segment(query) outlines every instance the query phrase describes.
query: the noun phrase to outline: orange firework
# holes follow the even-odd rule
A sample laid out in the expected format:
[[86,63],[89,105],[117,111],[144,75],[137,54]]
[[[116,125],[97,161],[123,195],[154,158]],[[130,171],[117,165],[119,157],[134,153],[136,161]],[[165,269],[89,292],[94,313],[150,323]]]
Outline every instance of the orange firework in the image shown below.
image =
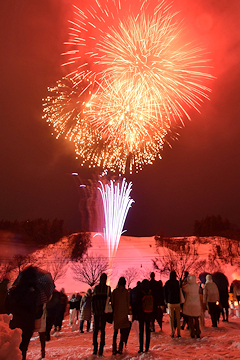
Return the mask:
[[[72,99],[75,92],[81,101],[81,106],[75,101],[77,111],[68,111],[69,103],[65,97],[67,111],[63,111],[64,102],[60,96],[56,98],[52,107],[51,100],[46,103],[45,114],[47,121],[51,122],[58,134],[65,134],[70,139],[74,140],[76,152],[84,163],[113,171],[118,170],[122,173],[141,169],[143,165],[152,163],[161,152],[168,133],[172,132],[173,123],[183,124],[185,117],[190,118],[188,112],[191,107],[198,111],[203,100],[208,98],[210,89],[206,84],[213,78],[209,72],[210,66],[204,50],[190,42],[184,44],[182,23],[177,20],[177,16],[165,0],[156,6],[150,1],[142,0],[132,3],[128,0],[89,0],[83,9],[74,6],[74,20],[70,22],[69,40],[66,44],[70,49],[63,54],[67,59],[63,66],[70,69],[67,75],[72,85],[72,92],[68,92]],[[92,91],[89,97],[90,86]]]

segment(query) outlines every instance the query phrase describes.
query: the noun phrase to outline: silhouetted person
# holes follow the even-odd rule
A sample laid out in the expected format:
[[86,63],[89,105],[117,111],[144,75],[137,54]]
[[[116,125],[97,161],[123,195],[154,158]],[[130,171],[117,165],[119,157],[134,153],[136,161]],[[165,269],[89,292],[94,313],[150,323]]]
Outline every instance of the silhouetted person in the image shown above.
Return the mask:
[[155,280],[155,273],[151,272],[150,276],[151,280],[150,281],[150,285],[151,293],[153,297],[153,317],[151,321],[151,331],[155,332],[155,321],[156,319],[160,327],[161,330],[162,328],[162,319],[163,313],[161,308],[164,304],[164,300],[162,284],[161,280],[160,282]]
[[5,308],[7,313],[13,313],[13,319],[11,320],[9,325],[11,329],[20,328],[22,331],[22,341],[20,345],[20,349],[22,352],[22,359],[25,360],[28,347],[31,338],[34,331],[35,324],[35,320],[41,317],[42,313],[42,305],[38,305],[39,293],[36,286],[36,276],[34,268],[30,266],[23,270],[15,281],[13,286],[9,290],[5,300]]
[[91,311],[92,297],[92,293],[91,289],[88,289],[88,290],[84,296],[82,297],[80,305],[80,318],[79,329],[82,334],[84,332],[83,327],[84,321],[87,321],[87,332],[89,332],[91,323],[91,317],[92,313]]
[[180,332],[180,286],[178,281],[176,277],[176,273],[175,271],[171,271],[170,275],[170,279],[166,282],[164,289],[165,293],[165,300],[167,304],[169,313],[170,321],[171,336],[173,339],[175,331],[174,320],[174,314],[176,317],[176,321],[178,337],[181,337]]
[[50,334],[52,327],[56,321],[56,318],[59,310],[60,298],[60,293],[56,290],[54,290],[51,299],[47,302],[46,307],[47,312],[46,323],[46,332],[45,337],[46,335],[46,341],[49,341],[50,339]]
[[150,282],[146,279],[144,279],[141,284],[140,291],[138,292],[139,300],[138,302],[142,301],[141,302],[141,308],[138,309],[138,313],[139,329],[139,349],[138,353],[142,353],[143,352],[144,340],[144,327],[145,329],[145,352],[148,352],[150,344],[150,336],[151,332],[150,329],[150,325],[153,314],[153,298],[151,292],[150,286]]
[[102,355],[105,343],[105,330],[106,322],[105,309],[107,297],[109,295],[111,299],[111,287],[106,285],[107,276],[104,272],[100,277],[100,281],[98,285],[96,285],[93,291],[92,298],[92,310],[94,317],[93,341],[94,348],[92,353],[96,355],[98,350],[98,342],[97,340],[99,329],[101,333],[101,338],[100,342],[99,353],[100,357]]
[[55,327],[55,331],[61,331],[62,324],[64,317],[64,316],[68,302],[68,298],[66,294],[64,289],[63,287],[59,293],[59,304],[57,308],[57,312],[55,321],[54,325]]
[[76,320],[78,321],[79,316],[80,312],[80,305],[82,297],[80,294],[81,293],[77,293],[76,298]]
[[130,303],[132,310],[132,321],[137,320],[138,320],[139,315],[142,311],[142,305],[141,298],[139,295],[139,291],[141,291],[141,283],[139,280],[137,283],[137,286],[130,290]]

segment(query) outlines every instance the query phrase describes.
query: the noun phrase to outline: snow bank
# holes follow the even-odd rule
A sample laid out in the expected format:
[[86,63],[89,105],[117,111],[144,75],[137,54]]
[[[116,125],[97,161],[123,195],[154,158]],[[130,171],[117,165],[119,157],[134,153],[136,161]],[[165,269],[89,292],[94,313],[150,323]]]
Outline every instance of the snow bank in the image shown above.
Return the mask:
[[17,328],[13,330],[9,328],[9,323],[11,319],[11,316],[6,314],[1,314],[0,317],[0,359],[3,360],[21,360],[22,358],[22,354],[19,348],[19,346],[22,340],[21,333],[22,335],[22,330]]

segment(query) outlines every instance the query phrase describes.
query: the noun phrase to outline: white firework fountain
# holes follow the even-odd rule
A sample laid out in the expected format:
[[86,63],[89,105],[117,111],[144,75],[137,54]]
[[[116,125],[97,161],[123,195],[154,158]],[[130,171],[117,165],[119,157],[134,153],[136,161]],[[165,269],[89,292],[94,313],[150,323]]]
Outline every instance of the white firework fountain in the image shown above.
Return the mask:
[[131,205],[134,201],[130,196],[132,184],[130,181],[129,185],[124,177],[122,182],[110,180],[110,183],[104,184],[99,180],[101,187],[97,188],[100,190],[103,202],[104,214],[105,222],[104,235],[104,239],[108,247],[109,265],[110,270],[111,272],[115,256],[123,230],[123,228],[127,215]]

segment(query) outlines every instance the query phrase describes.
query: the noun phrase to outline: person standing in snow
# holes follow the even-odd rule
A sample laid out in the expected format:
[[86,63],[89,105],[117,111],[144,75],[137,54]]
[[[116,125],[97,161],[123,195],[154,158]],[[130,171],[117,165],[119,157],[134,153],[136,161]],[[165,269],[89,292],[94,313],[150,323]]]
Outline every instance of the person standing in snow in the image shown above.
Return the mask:
[[98,341],[97,341],[99,329],[101,333],[101,337],[99,351],[99,355],[102,356],[105,343],[105,335],[106,319],[105,310],[106,302],[108,295],[111,300],[111,289],[109,285],[108,287],[106,283],[107,281],[107,277],[106,273],[102,273],[100,277],[100,281],[98,285],[96,285],[93,291],[92,298],[92,310],[94,317],[93,341],[94,350],[93,348],[93,354],[96,355],[98,350]]
[[177,331],[178,337],[181,337],[180,332],[180,287],[179,282],[177,279],[176,272],[171,270],[169,279],[166,283],[164,287],[165,296],[165,300],[167,304],[169,313],[170,321],[171,337],[174,338],[175,329],[174,324],[174,315],[175,313],[177,324]]
[[139,295],[139,294],[141,287],[141,283],[142,282],[138,281],[136,287],[130,290],[130,302],[132,313],[132,322],[135,322],[133,321],[138,320],[139,314],[142,310],[142,307],[141,298]]
[[38,299],[39,293],[36,286],[36,278],[35,271],[31,265],[25,269],[20,274],[8,292],[5,301],[5,309],[8,314],[13,314],[13,318],[10,322],[9,326],[11,329],[20,328],[22,331],[22,341],[20,345],[20,349],[22,352],[22,360],[25,360],[28,347],[30,340],[34,331],[35,324],[35,320],[42,316],[42,305],[38,305]]
[[200,338],[201,331],[199,325],[199,318],[201,314],[201,305],[199,291],[199,287],[197,283],[196,282],[196,276],[194,275],[189,275],[187,283],[184,284],[182,289],[184,293],[185,301],[183,304],[183,314],[187,316],[189,329],[191,337],[196,338],[194,337]]
[[77,295],[73,294],[69,302],[69,324],[67,325],[72,326],[74,324],[76,311],[77,301],[76,296]]
[[117,352],[117,343],[116,345],[118,331],[120,328],[120,334],[121,334],[118,352],[120,354],[122,354],[123,348],[123,344],[126,343],[129,332],[130,325],[130,321],[128,319],[129,310],[130,302],[130,298],[128,290],[125,288],[126,282],[125,277],[120,277],[118,284],[116,288],[112,294],[113,318],[113,324],[114,330],[112,350],[114,356]]
[[219,293],[217,285],[213,282],[212,277],[209,273],[206,277],[206,281],[203,292],[203,302],[207,305],[211,318],[213,327],[217,327],[218,315],[218,308],[217,303],[220,300]]
[[63,287],[59,293],[60,298],[59,307],[56,317],[54,325],[55,327],[55,331],[61,331],[62,324],[64,317],[64,316],[68,302],[68,298],[65,292],[64,288]]
[[151,293],[153,297],[153,317],[151,323],[151,331],[155,333],[155,319],[156,319],[159,325],[161,330],[162,330],[162,315],[163,317],[162,307],[164,306],[164,302],[163,289],[161,280],[156,282],[155,277],[155,273],[151,271],[150,278],[151,278],[150,283]]
[[89,332],[91,323],[91,309],[92,297],[92,293],[91,289],[88,289],[85,295],[81,298],[80,309],[80,317],[79,330],[82,334],[84,332],[83,330],[83,326],[85,319],[87,322],[87,332]]
[[144,326],[145,328],[145,340],[146,338],[145,345],[145,352],[149,351],[151,332],[150,328],[153,315],[153,297],[151,293],[150,283],[148,279],[144,279],[141,284],[138,293],[138,299],[137,304],[141,303],[141,305],[139,309],[138,307],[137,319],[139,323],[139,349],[138,353],[143,353],[144,337]]
[[77,322],[79,317],[80,311],[80,305],[82,297],[79,292],[78,294],[77,292],[76,297],[76,320]]
[[47,314],[46,319],[46,334],[45,332],[46,341],[50,341],[50,333],[53,325],[55,324],[57,315],[59,310],[60,298],[60,294],[55,288],[52,295],[52,296],[46,305]]

